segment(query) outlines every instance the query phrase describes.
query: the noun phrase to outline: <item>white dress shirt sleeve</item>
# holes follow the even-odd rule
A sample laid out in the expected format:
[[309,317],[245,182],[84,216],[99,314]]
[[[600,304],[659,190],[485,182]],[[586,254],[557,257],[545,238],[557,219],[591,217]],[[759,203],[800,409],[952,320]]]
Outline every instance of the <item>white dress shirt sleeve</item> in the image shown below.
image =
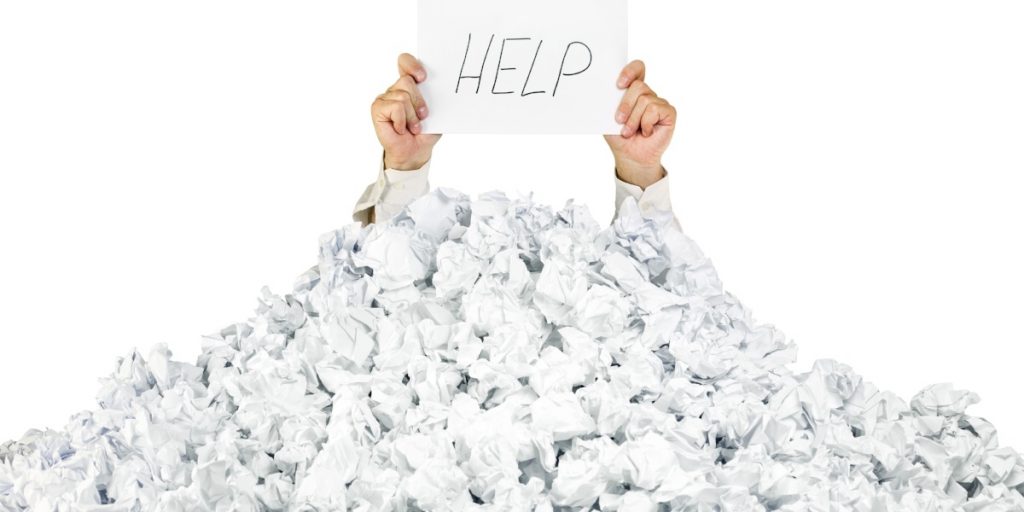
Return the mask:
[[666,213],[672,216],[674,224],[678,227],[679,223],[675,216],[672,208],[670,192],[670,178],[667,173],[662,179],[644,189],[638,186],[624,182],[615,175],[616,185],[615,216],[618,217],[621,206],[624,200],[630,197],[634,198],[637,202],[641,212],[647,215],[653,215],[657,213]]
[[430,189],[429,180],[429,161],[421,169],[404,171],[385,168],[382,160],[377,179],[374,183],[367,186],[361,197],[357,202],[352,215],[353,220],[360,222],[364,225],[371,223],[386,222],[399,213],[409,204],[428,193]]
[[[429,162],[417,170],[403,171],[385,168],[382,160],[377,179],[374,183],[368,185],[357,202],[352,215],[353,220],[366,225],[372,222],[386,222],[399,213],[408,205],[429,192]],[[670,179],[667,175],[645,189],[625,182],[616,177],[615,214],[617,218],[623,201],[629,197],[635,198],[643,214],[667,213],[671,215],[675,225],[679,224],[673,213],[670,192]]]

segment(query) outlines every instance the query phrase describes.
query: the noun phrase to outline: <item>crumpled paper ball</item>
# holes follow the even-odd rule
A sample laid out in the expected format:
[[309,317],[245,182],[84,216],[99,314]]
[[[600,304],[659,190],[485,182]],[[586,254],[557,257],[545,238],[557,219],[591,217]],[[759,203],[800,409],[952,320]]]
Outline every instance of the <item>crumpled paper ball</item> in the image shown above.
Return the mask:
[[265,290],[255,317],[203,339],[202,354],[194,365],[173,360],[165,346],[122,358],[99,392],[97,409],[78,413],[63,430],[30,431],[19,441],[0,444],[0,511],[527,511],[916,511],[1024,511],[1024,462],[1014,450],[999,446],[994,426],[965,412],[979,397],[944,384],[927,388],[909,403],[870,384],[845,365],[820,360],[806,373],[793,373],[796,347],[772,326],[758,323],[737,299],[724,291],[710,260],[667,218],[645,218],[630,199],[610,228],[601,228],[584,207],[570,203],[561,210],[492,192],[475,199],[443,188],[420,199],[386,225],[348,226],[321,238],[319,264],[302,275],[291,293],[282,297]]

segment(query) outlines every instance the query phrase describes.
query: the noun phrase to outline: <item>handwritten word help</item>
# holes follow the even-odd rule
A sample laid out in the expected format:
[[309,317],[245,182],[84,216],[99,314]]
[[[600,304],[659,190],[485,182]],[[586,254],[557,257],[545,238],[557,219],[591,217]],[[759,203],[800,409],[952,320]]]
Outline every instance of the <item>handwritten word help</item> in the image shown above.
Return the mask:
[[478,134],[617,134],[622,130],[613,115],[624,94],[615,86],[619,74],[628,61],[627,0],[517,0],[513,10],[508,3],[497,0],[418,0],[418,55],[429,77],[418,85],[431,114],[423,121],[423,133]]
[[[465,93],[480,94],[485,81],[490,84],[490,93],[495,95],[518,94],[523,97],[540,94],[549,94],[553,97],[557,96],[563,77],[579,76],[588,70],[593,62],[593,52],[586,43],[579,41],[572,41],[565,46],[564,50],[557,48],[561,53],[560,64],[556,73],[548,73],[536,68],[545,43],[543,39],[536,39],[536,46],[531,62],[517,62],[506,55],[506,49],[516,45],[533,45],[535,40],[528,37],[508,37],[498,40],[496,34],[490,34],[477,69],[474,60],[483,46],[482,38],[478,38],[479,43],[475,46],[473,34],[469,33],[455,90],[456,94]],[[517,74],[522,81],[522,87],[518,86]],[[489,77],[493,68],[493,80]],[[549,78],[545,83],[544,76]]]

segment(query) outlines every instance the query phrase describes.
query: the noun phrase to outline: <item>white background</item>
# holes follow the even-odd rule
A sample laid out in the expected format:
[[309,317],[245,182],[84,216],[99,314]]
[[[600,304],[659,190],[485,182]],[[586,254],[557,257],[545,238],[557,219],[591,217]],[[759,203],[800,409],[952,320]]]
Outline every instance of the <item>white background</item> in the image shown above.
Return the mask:
[[[98,378],[111,372],[116,357],[166,341],[180,358],[194,359],[201,335],[249,317],[262,284],[286,293],[295,277],[315,262],[318,235],[348,222],[351,206],[365,184],[374,179],[380,155],[368,117],[370,101],[394,79],[396,54],[416,47],[413,0],[363,2],[117,1],[67,2],[0,2],[0,324],[0,439],[18,437],[29,427],[61,427],[72,412],[92,406]],[[678,218],[714,260],[729,289],[800,344],[802,369],[823,356],[846,362],[880,386],[909,397],[928,383],[948,381],[980,393],[984,401],[972,411],[995,422],[1005,442],[1024,448],[1024,416],[1019,399],[1024,311],[1024,183],[1024,3],[1017,1],[688,1],[633,1],[631,8],[631,55],[649,62],[649,83],[681,109],[678,136],[667,157]],[[539,200],[560,204],[571,195],[589,204],[600,221],[611,220],[612,164],[601,137],[449,137],[442,140],[435,154],[432,181],[473,193],[494,189],[534,191]]]

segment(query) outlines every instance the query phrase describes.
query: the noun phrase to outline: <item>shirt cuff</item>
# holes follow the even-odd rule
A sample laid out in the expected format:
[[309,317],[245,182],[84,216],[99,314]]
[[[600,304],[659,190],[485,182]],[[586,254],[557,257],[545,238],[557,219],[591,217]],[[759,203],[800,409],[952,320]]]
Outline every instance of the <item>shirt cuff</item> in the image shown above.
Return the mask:
[[371,216],[373,222],[386,222],[403,210],[406,206],[429,192],[429,172],[430,164],[429,160],[421,169],[405,171],[385,168],[382,159],[377,180],[373,183],[368,185],[357,202],[352,215],[353,220],[366,225],[371,222]]
[[616,217],[618,216],[623,201],[630,197],[636,200],[642,213],[646,215],[653,215],[659,212],[673,214],[670,192],[670,177],[667,172],[663,178],[644,189],[638,186],[624,182],[616,176]]
[[681,228],[679,221],[672,209],[672,197],[669,184],[669,174],[667,170],[664,178],[656,181],[646,188],[642,188],[638,186],[619,179],[616,172],[615,177],[615,219],[623,206],[623,202],[632,197],[640,208],[640,213],[649,217],[663,216],[667,214],[672,217],[672,223]]

